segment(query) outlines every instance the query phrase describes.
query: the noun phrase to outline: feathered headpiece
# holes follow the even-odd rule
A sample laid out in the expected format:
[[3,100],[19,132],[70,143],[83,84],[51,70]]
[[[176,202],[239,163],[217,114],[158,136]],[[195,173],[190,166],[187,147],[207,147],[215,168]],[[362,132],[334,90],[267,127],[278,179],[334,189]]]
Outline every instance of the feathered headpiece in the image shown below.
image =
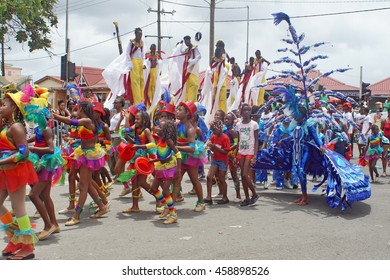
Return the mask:
[[[274,17],[274,24],[277,25],[284,21],[287,22],[292,39],[283,39],[283,41],[290,45],[295,45],[295,48],[286,48],[277,50],[280,52],[286,52],[288,51],[298,58],[296,59],[288,57],[282,57],[281,59],[274,61],[275,64],[282,63],[288,63],[293,65],[298,68],[298,72],[290,70],[282,71],[282,74],[269,79],[273,79],[278,77],[285,78],[290,78],[302,85],[298,86],[290,84],[277,84],[289,88],[295,88],[303,93],[297,100],[298,104],[301,98],[304,102],[304,106],[306,110],[298,110],[294,112],[308,112],[309,107],[308,94],[308,89],[314,87],[318,82],[321,77],[325,77],[335,72],[343,72],[350,69],[339,69],[328,72],[312,80],[307,79],[309,72],[315,69],[317,65],[311,63],[314,61],[327,58],[327,56],[321,55],[317,55],[306,60],[303,60],[303,55],[307,53],[310,49],[318,47],[325,44],[325,42],[316,43],[310,46],[300,45],[305,38],[305,34],[298,35],[291,23],[290,18],[287,14],[281,12],[272,14]],[[277,91],[281,91],[281,89],[277,87]],[[288,107],[292,107],[294,105],[288,105]]]

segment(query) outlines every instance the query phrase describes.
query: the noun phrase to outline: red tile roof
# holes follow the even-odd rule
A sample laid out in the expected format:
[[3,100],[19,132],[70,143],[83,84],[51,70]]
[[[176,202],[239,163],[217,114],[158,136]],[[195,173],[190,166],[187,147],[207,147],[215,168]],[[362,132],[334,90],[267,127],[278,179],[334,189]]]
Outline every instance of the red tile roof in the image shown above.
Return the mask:
[[91,67],[81,66],[76,66],[75,72],[80,75],[78,75],[75,80],[78,84],[82,76],[86,84],[86,86],[93,87],[107,87],[107,85],[104,80],[102,76],[102,73],[104,69]]
[[36,81],[35,80],[35,84],[39,84],[38,85],[44,81],[49,79],[52,80],[53,80],[59,83],[63,83],[63,82],[60,78],[59,76],[49,76],[47,75]]
[[[321,85],[325,88],[323,89],[338,91],[359,91],[358,87],[348,85],[328,76],[329,77],[321,77],[317,85]],[[275,86],[271,84],[273,83],[271,82],[282,82],[287,84],[291,84],[298,85],[298,84],[299,83],[294,80],[285,78],[277,78],[277,79],[269,81],[268,80],[268,84],[265,88],[266,91],[272,91]],[[319,71],[317,70],[313,70],[309,72],[308,78],[311,79],[317,78],[317,77],[322,75],[323,74]],[[205,76],[205,71],[203,71],[199,73],[199,85],[201,89],[202,82]],[[231,77],[229,74],[227,88],[230,89],[230,83]]]
[[372,92],[372,95],[390,95],[390,77],[378,82],[377,82],[373,84],[368,87]]
[[[354,86],[347,85],[333,78],[328,76],[329,77],[321,77],[318,83],[316,84],[323,86],[325,90],[342,91],[359,91],[359,88]],[[291,78],[277,78],[277,79],[269,81],[267,87],[265,88],[266,90],[271,91],[275,86],[271,84],[274,82],[282,82],[286,84],[293,84],[298,86],[303,87],[302,83],[300,83],[296,81]],[[314,79],[322,75],[321,71],[315,70],[311,70],[308,75],[308,79]]]

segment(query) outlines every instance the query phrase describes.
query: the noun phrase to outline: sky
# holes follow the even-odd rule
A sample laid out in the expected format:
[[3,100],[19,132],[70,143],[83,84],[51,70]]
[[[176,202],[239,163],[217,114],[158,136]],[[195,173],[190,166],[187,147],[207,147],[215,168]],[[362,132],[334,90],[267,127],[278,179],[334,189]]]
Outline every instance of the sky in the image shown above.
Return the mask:
[[[353,68],[342,74],[335,74],[330,76],[348,85],[359,86],[361,69],[363,81],[372,84],[390,77],[390,0],[357,0],[353,1],[321,0],[284,0],[276,1],[266,0],[262,1],[250,0],[217,0],[215,16],[215,43],[218,39],[225,41],[225,49],[228,54],[235,57],[242,69],[246,60],[246,48],[248,40],[250,58],[258,48],[264,57],[271,62],[286,55],[276,51],[288,46],[280,40],[288,36],[288,26],[285,21],[277,26],[273,24],[271,13],[282,12],[288,14],[298,34],[305,33],[303,44],[308,45],[320,42],[329,43],[316,49],[304,58],[320,54],[330,57],[318,63],[317,69],[324,72],[340,68]],[[157,10],[157,0],[68,0],[68,37],[70,41],[70,60],[78,66],[86,66],[104,68],[119,55],[118,44],[116,39],[114,21],[118,22],[123,48],[125,50],[129,40],[134,38],[134,29],[141,26],[144,35],[157,35],[157,13],[147,9]],[[161,8],[168,12],[175,11],[173,15],[169,13],[161,15],[161,35],[173,37],[162,39],[162,50],[166,53],[163,57],[168,57],[177,43],[186,35],[191,35],[193,43],[198,45],[202,56],[199,70],[204,70],[208,67],[209,39],[209,0],[169,0],[161,2]],[[6,40],[6,47],[12,47],[5,50],[5,62],[22,68],[22,75],[31,75],[35,81],[47,75],[59,76],[61,56],[65,54],[66,28],[66,0],[59,0],[55,12],[60,20],[57,28],[53,28],[51,38],[53,42],[51,51],[54,55],[50,56],[44,50],[29,52],[27,44],[16,43],[12,38]],[[275,76],[278,70],[295,69],[289,65],[271,65],[266,77]],[[155,37],[144,37],[145,50],[149,49],[150,44],[157,42]],[[202,39],[197,43],[194,38],[197,32],[202,32]],[[165,58],[163,72],[168,72],[167,61]],[[247,41],[247,29],[249,21],[249,38]]]

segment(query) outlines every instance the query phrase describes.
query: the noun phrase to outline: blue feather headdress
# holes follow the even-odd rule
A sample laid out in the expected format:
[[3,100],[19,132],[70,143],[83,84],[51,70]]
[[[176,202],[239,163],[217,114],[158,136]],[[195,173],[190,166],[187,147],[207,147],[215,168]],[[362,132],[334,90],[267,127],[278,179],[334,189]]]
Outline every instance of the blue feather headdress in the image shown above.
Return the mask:
[[[327,58],[327,56],[321,55],[317,55],[306,60],[303,60],[303,55],[307,54],[309,50],[327,44],[322,42],[307,46],[301,44],[305,37],[305,34],[298,35],[294,27],[292,26],[290,18],[287,14],[281,12],[272,14],[274,18],[274,24],[277,25],[286,20],[291,35],[291,39],[285,39],[281,40],[292,46],[288,48],[279,49],[278,52],[290,52],[297,58],[291,58],[287,56],[273,62],[276,64],[287,63],[294,65],[299,71],[285,70],[279,75],[268,79],[283,78],[290,78],[302,85],[298,86],[290,84],[277,83],[278,87],[273,90],[274,93],[283,95],[286,100],[286,106],[293,116],[299,116],[299,113],[309,112],[310,104],[308,98],[308,91],[318,83],[321,77],[326,77],[335,72],[344,72],[350,69],[338,69],[325,73],[319,77],[311,80],[308,79],[308,74],[318,66],[312,63],[317,60]],[[291,88],[301,92],[301,97],[291,98]],[[279,86],[285,86],[286,91],[282,90]],[[298,108],[303,106],[306,110],[299,110]],[[290,102],[294,102],[296,104],[287,104]],[[290,96],[290,98],[286,98],[286,96]]]

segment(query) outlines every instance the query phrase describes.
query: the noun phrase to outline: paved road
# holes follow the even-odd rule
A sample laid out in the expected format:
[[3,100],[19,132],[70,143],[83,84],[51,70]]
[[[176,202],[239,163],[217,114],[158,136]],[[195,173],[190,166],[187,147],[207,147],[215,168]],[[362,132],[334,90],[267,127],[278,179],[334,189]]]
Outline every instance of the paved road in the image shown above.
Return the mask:
[[[144,192],[145,198],[140,201],[141,213],[135,214],[121,214],[122,210],[131,204],[131,197],[118,198],[121,188],[121,184],[115,184],[110,197],[111,202],[111,211],[106,217],[97,220],[89,219],[86,214],[79,225],[71,227],[63,226],[69,216],[57,215],[63,231],[37,244],[36,255],[39,260],[69,260],[86,259],[97,260],[108,259],[112,260],[145,259],[179,259],[183,260],[194,259],[250,259],[273,260],[292,259],[305,260],[344,259],[350,260],[363,259],[385,260],[390,258],[390,176],[381,179],[382,183],[372,185],[372,197],[366,201],[354,203],[352,208],[344,211],[330,208],[326,203],[326,199],[319,191],[310,195],[310,204],[306,206],[296,206],[293,201],[299,196],[299,190],[286,190],[278,191],[273,187],[267,190],[260,186],[256,186],[261,198],[254,207],[240,207],[232,202],[225,205],[215,205],[208,207],[204,213],[193,212],[196,197],[185,194],[191,189],[191,182],[185,177],[183,186],[185,201],[177,205],[179,223],[169,226],[163,225],[154,211],[153,198]],[[56,186],[52,193],[57,210],[67,207],[67,186]],[[234,199],[234,190],[232,181],[228,181],[230,199]],[[28,213],[32,216],[35,211],[31,202],[27,201]],[[42,219],[37,219],[37,228],[42,230]],[[0,246],[4,247],[7,241],[0,238]],[[202,182],[205,191],[205,182]]]

